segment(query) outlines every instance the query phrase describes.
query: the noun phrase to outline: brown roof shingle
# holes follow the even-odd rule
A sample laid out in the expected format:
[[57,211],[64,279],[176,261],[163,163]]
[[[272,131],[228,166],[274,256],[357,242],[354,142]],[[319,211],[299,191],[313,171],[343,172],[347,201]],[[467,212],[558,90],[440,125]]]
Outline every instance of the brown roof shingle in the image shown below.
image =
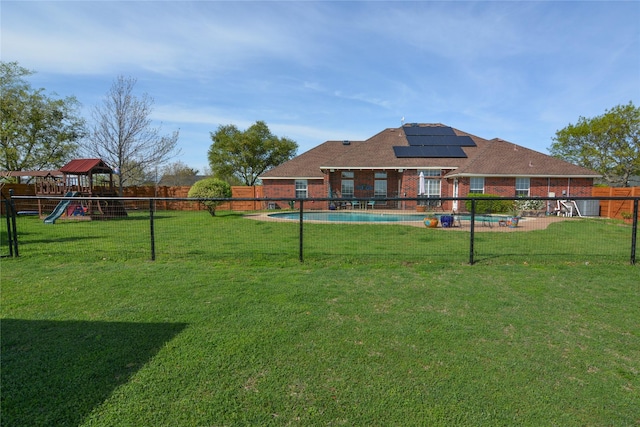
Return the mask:
[[484,149],[480,150],[474,157],[469,159],[464,165],[448,174],[447,177],[476,175],[483,176],[495,176],[564,177],[598,177],[599,173],[527,148],[501,139],[493,139],[488,142]]
[[[425,169],[430,168],[455,169],[446,176],[499,175],[513,176],[594,177],[599,176],[596,172],[500,139],[487,140],[453,128],[453,132],[458,136],[468,136],[477,145],[472,147],[461,147],[467,158],[453,157],[446,158],[422,157],[396,157],[393,146],[410,146],[403,127],[386,129],[364,141],[353,141],[348,146],[339,141],[328,141],[263,174],[261,178],[270,179],[299,178],[323,178],[322,169]],[[420,127],[448,127],[441,124],[421,124]]]
[[353,152],[356,147],[364,143],[361,141],[349,141],[348,145],[340,141],[328,141],[260,175],[262,179],[270,179],[317,178],[322,179],[324,176],[319,166],[329,161],[333,158],[338,157],[345,153]]

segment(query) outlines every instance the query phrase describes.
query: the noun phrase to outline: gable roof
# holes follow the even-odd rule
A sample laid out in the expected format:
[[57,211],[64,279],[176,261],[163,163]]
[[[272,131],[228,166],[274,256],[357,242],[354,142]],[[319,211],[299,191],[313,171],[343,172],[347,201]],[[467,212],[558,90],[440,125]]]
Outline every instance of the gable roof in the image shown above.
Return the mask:
[[[329,163],[318,165],[323,169],[343,169],[347,168],[362,169],[394,169],[398,168],[409,169],[437,168],[450,169],[458,168],[466,163],[478,150],[486,145],[487,141],[481,138],[450,128],[458,136],[469,136],[476,146],[460,147],[467,157],[461,158],[429,157],[397,157],[395,153],[395,147],[410,147],[404,127],[386,129],[365,141],[350,152],[345,152],[338,156],[334,156]],[[443,128],[447,126],[440,124],[431,124],[419,126],[424,127]]]
[[[452,169],[446,177],[475,176],[586,177],[593,178],[600,176],[596,172],[497,138],[489,140],[440,124],[412,124],[397,128],[388,128],[364,141],[359,141],[346,145],[339,141],[328,141],[273,169],[260,177],[266,179],[323,178],[322,170],[367,169]],[[432,134],[428,136],[448,135],[439,138],[429,138],[424,135],[420,138],[411,138],[413,132]],[[415,153],[414,157],[401,157],[397,153]],[[435,148],[437,146],[448,146],[451,150]],[[416,144],[420,145],[426,148],[415,148]]]
[[446,175],[447,177],[468,176],[516,176],[539,177],[554,177],[595,178],[600,176],[597,172],[527,148],[501,139],[497,138],[489,141],[485,148],[480,151],[464,165]]
[[358,146],[364,143],[361,141],[328,141],[278,166],[266,172],[261,175],[261,179],[322,179],[324,176],[320,166],[328,162],[333,158],[338,157],[351,152]]
[[100,173],[113,173],[113,171],[103,160],[99,159],[74,159],[61,168],[60,167],[60,172],[68,174],[88,174],[89,172]]

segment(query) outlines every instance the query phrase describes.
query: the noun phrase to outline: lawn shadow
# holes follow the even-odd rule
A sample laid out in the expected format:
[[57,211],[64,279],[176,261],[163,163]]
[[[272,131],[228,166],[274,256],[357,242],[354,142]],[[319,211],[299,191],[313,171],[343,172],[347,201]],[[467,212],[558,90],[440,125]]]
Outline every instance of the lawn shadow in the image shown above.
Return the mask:
[[187,324],[175,323],[136,323],[73,321],[48,321],[13,319],[2,319],[0,323],[1,331],[0,341],[1,355],[0,374],[2,378],[0,426],[77,426],[120,385],[125,383],[154,356],[168,342],[185,328]]

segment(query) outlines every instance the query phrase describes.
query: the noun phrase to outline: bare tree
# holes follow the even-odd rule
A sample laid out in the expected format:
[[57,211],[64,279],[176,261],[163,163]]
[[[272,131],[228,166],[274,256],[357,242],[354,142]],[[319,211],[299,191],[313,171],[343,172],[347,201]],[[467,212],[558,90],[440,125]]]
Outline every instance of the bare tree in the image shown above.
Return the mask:
[[142,167],[143,170],[157,167],[178,154],[177,145],[179,132],[175,131],[169,135],[160,135],[160,128],[154,127],[150,118],[154,101],[146,92],[140,97],[136,97],[132,92],[137,81],[135,78],[119,76],[114,82],[101,104],[97,105],[94,109],[92,115],[94,121],[90,135],[90,139],[85,147],[85,151],[92,156],[97,156],[119,171],[118,188],[121,197],[123,187],[137,175]]
[[162,176],[161,181],[162,185],[174,186],[191,185],[195,182],[199,171],[186,165],[186,164],[180,161],[170,163],[163,167],[161,171]]

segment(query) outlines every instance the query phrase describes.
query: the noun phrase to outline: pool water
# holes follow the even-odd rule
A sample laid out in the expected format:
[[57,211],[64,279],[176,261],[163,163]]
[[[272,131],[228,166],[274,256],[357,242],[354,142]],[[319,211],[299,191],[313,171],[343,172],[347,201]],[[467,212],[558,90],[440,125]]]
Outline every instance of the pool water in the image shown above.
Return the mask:
[[[423,221],[425,214],[420,215],[410,214],[406,215],[400,214],[363,213],[354,212],[303,212],[303,220],[335,222],[414,222]],[[278,213],[270,214],[269,217],[274,218],[295,220],[299,220],[300,215],[297,211],[290,213]]]
[[[303,212],[303,221],[347,222],[371,222],[375,223],[398,222],[422,222],[426,215],[424,214],[400,214],[386,213],[364,212]],[[300,216],[299,212],[286,212],[284,213],[278,213],[268,214],[269,217],[274,218],[292,220],[299,220]],[[476,215],[476,221],[486,221],[495,223],[506,218],[506,216],[496,216]],[[470,220],[470,215],[456,215],[461,220]],[[442,214],[437,214],[435,216],[448,215],[444,213]]]

